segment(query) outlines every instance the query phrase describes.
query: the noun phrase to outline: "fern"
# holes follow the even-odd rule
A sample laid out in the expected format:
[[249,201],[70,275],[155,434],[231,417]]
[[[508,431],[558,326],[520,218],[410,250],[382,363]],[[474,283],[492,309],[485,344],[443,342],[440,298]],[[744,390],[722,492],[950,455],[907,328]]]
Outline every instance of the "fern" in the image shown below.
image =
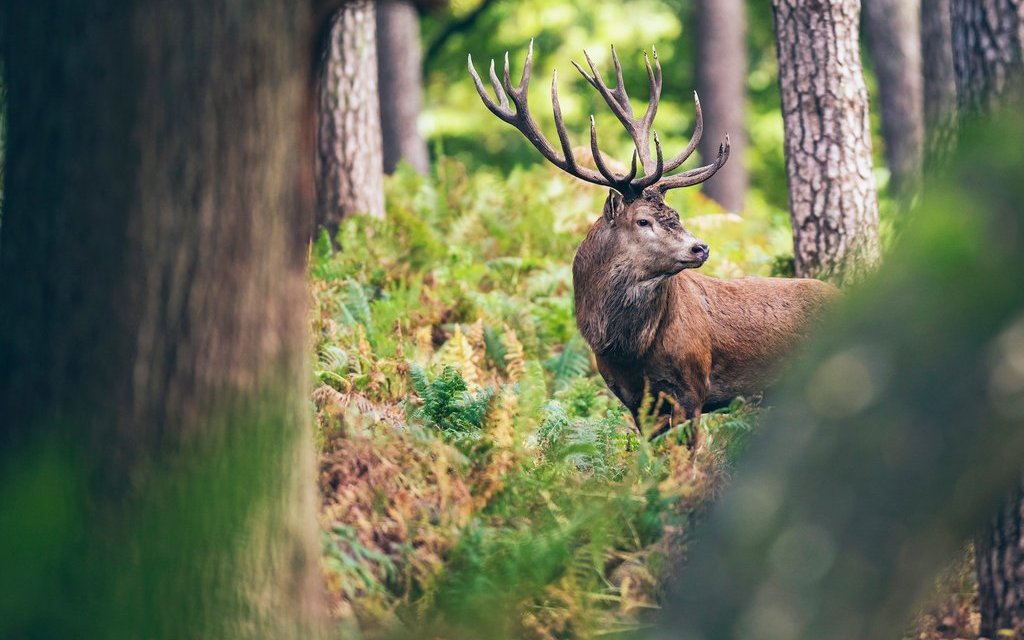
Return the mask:
[[458,444],[468,439],[474,440],[480,437],[483,423],[493,395],[493,390],[486,390],[475,393],[469,393],[467,383],[455,368],[446,365],[438,376],[431,380],[423,369],[416,365],[412,365],[409,370],[413,388],[419,397],[421,404],[413,411],[412,418],[440,431],[445,437],[454,441]]
[[550,358],[544,362],[544,368],[553,374],[553,385],[556,391],[564,389],[576,379],[588,375],[590,371],[590,351],[580,336],[576,334],[567,342],[563,346],[561,352]]
[[366,328],[370,328],[371,319],[370,302],[363,287],[353,280],[349,280],[346,284],[345,295],[343,303],[343,307],[352,323],[362,324]]

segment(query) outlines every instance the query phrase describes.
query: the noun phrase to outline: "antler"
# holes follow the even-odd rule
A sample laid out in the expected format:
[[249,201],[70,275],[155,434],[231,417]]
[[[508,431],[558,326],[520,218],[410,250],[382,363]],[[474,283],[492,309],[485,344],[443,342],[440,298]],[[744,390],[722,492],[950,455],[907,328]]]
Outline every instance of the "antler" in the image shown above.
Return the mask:
[[[652,48],[654,67],[645,52],[645,63],[649,81],[650,97],[644,115],[636,119],[624,86],[620,63],[613,45],[611,49],[617,84],[611,89],[605,84],[596,66],[585,50],[584,54],[593,76],[573,60],[573,65],[601,95],[634,141],[634,150],[629,175],[618,175],[608,168],[599,149],[595,121],[592,115],[590,126],[591,147],[598,172],[579,166],[572,153],[571,146],[563,120],[557,93],[557,70],[552,75],[552,105],[556,128],[563,153],[561,158],[543,134],[529,112],[527,94],[532,63],[533,41],[531,41],[519,86],[513,88],[510,78],[508,53],[506,51],[503,82],[499,81],[492,59],[490,67],[490,80],[498,102],[491,98],[477,73],[470,55],[468,59],[469,70],[481,99],[491,112],[504,121],[514,126],[555,166],[583,180],[617,190],[629,201],[638,196],[647,188],[655,184],[662,193],[670,189],[698,184],[710,178],[725,164],[729,154],[729,141],[727,136],[714,163],[667,178],[665,174],[681,166],[694,152],[703,132],[703,118],[700,103],[695,92],[696,122],[693,136],[685,149],[666,163],[657,133],[652,127],[660,99],[662,86],[662,72],[656,50]],[[651,158],[650,139],[653,133],[656,158]],[[645,174],[636,179],[638,158]],[[510,98],[515,110],[509,104]]]
[[[532,65],[533,41],[531,40],[519,85],[515,87],[511,84],[508,52],[505,53],[503,82],[498,79],[492,58],[489,72],[491,85],[497,98],[497,103],[490,97],[473,64],[472,55],[468,56],[468,67],[478,93],[487,108],[500,119],[518,129],[548,161],[571,175],[594,184],[610,187],[620,191],[627,189],[632,176],[616,176],[604,169],[599,173],[578,164],[572,152],[571,145],[563,120],[557,90],[557,71],[553,73],[551,95],[555,124],[563,154],[562,158],[543,134],[529,112],[528,99],[528,88]],[[603,162],[598,159],[598,166],[603,168]],[[595,157],[599,157],[599,153],[595,152]]]

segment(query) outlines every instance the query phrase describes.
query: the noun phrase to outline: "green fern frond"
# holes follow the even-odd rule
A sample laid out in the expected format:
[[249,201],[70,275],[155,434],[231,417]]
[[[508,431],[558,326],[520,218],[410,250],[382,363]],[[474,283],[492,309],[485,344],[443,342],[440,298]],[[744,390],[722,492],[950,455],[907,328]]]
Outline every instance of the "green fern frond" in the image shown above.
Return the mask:
[[567,342],[563,346],[562,351],[544,362],[544,366],[553,376],[553,385],[556,391],[564,390],[575,379],[589,375],[591,366],[589,348],[577,333]]

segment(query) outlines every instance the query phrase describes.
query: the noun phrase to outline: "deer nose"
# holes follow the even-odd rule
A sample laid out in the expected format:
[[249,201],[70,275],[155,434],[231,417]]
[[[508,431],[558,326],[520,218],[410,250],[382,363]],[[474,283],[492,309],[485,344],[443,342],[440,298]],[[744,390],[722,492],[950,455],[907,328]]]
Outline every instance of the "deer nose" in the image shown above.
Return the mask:
[[707,244],[703,243],[697,243],[692,246],[691,251],[694,255],[700,258],[706,259],[709,254],[709,248]]

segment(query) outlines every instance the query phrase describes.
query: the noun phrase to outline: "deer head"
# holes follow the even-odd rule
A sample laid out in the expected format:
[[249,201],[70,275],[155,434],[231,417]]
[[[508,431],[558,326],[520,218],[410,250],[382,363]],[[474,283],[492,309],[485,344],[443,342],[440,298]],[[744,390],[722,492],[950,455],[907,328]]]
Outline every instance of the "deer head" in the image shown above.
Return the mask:
[[[489,74],[497,102],[489,95],[469,55],[468,66],[477,90],[486,107],[500,119],[517,128],[549,162],[581,180],[610,188],[602,217],[595,225],[588,238],[600,237],[600,243],[636,270],[638,279],[660,278],[703,265],[709,254],[708,247],[685,229],[677,212],[665,203],[664,194],[671,189],[697,185],[711,178],[729,159],[729,137],[720,145],[718,156],[713,163],[671,176],[666,175],[682,165],[695,151],[703,131],[703,118],[699,100],[695,92],[696,125],[690,141],[684,150],[666,162],[657,133],[652,128],[662,90],[662,72],[656,51],[652,48],[654,65],[644,52],[650,95],[648,105],[642,117],[636,118],[624,87],[620,63],[613,45],[611,51],[616,77],[616,87],[608,87],[588,53],[584,51],[590,74],[574,61],[574,66],[600,94],[633,140],[634,150],[628,175],[620,175],[609,169],[599,149],[594,116],[590,120],[590,143],[597,171],[578,165],[562,118],[557,89],[557,71],[552,74],[551,97],[556,130],[562,151],[561,156],[546,138],[529,112],[528,97],[533,45],[531,41],[519,85],[514,87],[511,81],[508,53],[505,54],[503,80],[499,79],[492,59]],[[650,143],[653,134],[655,152],[652,158]],[[638,161],[643,174],[637,177]]]

